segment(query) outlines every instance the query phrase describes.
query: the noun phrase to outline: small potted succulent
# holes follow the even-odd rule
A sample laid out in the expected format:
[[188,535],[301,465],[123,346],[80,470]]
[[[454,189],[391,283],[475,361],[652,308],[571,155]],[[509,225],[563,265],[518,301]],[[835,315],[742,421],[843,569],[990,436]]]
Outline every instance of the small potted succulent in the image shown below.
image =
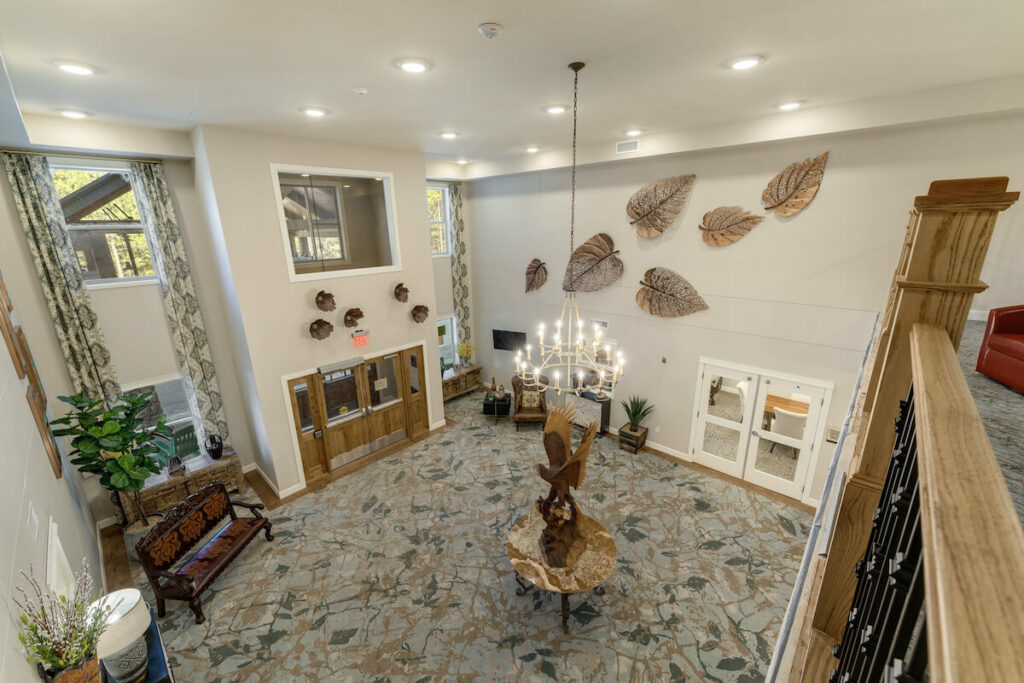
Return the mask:
[[[59,396],[60,400],[71,405],[73,410],[64,416],[52,421],[51,425],[59,427],[53,431],[55,436],[66,436],[71,438],[70,462],[78,467],[80,471],[99,475],[101,486],[112,492],[112,500],[122,515],[123,532],[129,556],[137,558],[134,548],[135,542],[144,536],[161,515],[146,515],[140,493],[150,475],[160,473],[171,445],[169,440],[157,440],[156,435],[171,436],[171,430],[166,424],[166,416],[161,416],[154,427],[145,428],[141,416],[152,394],[122,395],[106,409],[101,400],[89,398],[80,393],[73,396]],[[131,504],[131,510],[125,510],[121,504],[119,492],[124,492]]]
[[81,682],[98,683],[101,679],[96,653],[97,641],[107,627],[108,618],[114,605],[93,608],[93,582],[84,559],[71,596],[59,595],[41,586],[33,574],[21,574],[28,582],[28,591],[18,586],[19,597],[13,600],[21,611],[19,639],[25,649],[28,661],[35,664],[40,678],[47,683],[61,683],[66,680]]
[[630,396],[625,400],[620,402],[626,414],[628,423],[619,428],[618,432],[620,448],[631,450],[634,454],[644,447],[649,429],[642,426],[642,422],[654,412],[655,408],[644,398],[636,396]]

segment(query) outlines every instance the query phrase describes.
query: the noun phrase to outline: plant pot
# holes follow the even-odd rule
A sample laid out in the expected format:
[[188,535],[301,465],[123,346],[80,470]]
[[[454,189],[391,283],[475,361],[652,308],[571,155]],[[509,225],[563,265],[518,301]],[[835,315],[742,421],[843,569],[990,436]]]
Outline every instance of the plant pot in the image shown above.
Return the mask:
[[41,680],[45,683],[99,683],[101,680],[99,664],[95,656],[75,667],[51,674],[46,671],[41,664],[37,664],[37,672]]
[[163,515],[156,513],[154,514],[149,514],[145,525],[142,524],[141,520],[137,520],[122,529],[122,533],[128,556],[133,560],[138,561],[139,559],[135,546],[161,519]]
[[639,427],[633,430],[628,423],[619,428],[618,433],[620,449],[627,450],[636,453],[644,447],[649,429],[645,427]]

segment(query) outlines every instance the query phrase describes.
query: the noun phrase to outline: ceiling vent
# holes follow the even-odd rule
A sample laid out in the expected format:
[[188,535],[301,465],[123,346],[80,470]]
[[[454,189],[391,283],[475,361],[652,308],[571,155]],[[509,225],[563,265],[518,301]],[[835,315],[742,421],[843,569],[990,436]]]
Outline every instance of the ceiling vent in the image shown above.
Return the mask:
[[615,154],[633,153],[639,151],[639,140],[629,140],[625,141],[617,142],[615,146]]

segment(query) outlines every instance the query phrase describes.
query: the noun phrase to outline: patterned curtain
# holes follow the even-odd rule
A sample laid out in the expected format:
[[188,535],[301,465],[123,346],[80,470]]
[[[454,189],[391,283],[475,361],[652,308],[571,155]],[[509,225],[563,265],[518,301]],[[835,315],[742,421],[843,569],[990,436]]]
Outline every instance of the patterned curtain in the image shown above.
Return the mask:
[[451,205],[452,229],[452,245],[451,270],[453,289],[454,310],[458,321],[458,342],[471,342],[469,277],[465,239],[465,230],[462,212],[463,208],[460,183],[449,183],[449,193]]
[[155,271],[157,275],[179,367],[182,373],[198,440],[202,444],[208,434],[217,434],[228,443],[228,429],[220,390],[186,254],[165,178],[162,163],[132,162],[131,179],[142,220],[145,226]]
[[3,153],[7,173],[28,244],[74,389],[90,397],[114,401],[120,392],[114,368],[80,271],[75,250],[68,235],[47,159],[41,155],[12,153]]

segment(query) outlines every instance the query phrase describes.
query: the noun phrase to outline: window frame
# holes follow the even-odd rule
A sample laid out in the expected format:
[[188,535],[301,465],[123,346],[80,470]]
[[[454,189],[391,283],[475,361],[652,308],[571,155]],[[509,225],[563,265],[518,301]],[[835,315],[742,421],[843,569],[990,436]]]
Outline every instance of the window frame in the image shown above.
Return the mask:
[[[442,221],[444,229],[446,251],[442,252],[434,252],[431,244],[432,258],[450,258],[453,254],[453,230],[451,206],[451,192],[447,183],[433,182],[426,183],[426,191],[433,189],[441,190],[444,196],[443,205],[443,216]],[[430,218],[428,212],[428,236],[429,234],[429,228],[435,223]]]
[[452,350],[452,354],[453,358],[452,362],[453,366],[458,364],[459,360],[458,349],[459,342],[458,335],[458,318],[453,314],[446,317],[437,319],[436,323],[438,327],[442,324],[447,324],[450,331],[452,341],[451,344],[443,344],[439,343],[438,348],[439,352],[439,356],[443,362],[445,358],[443,350],[450,346]]
[[[350,277],[381,273],[398,272],[402,270],[401,253],[396,206],[397,202],[394,189],[394,174],[386,171],[361,170],[276,163],[269,164],[274,200],[277,213],[285,259],[286,273],[290,282],[306,282],[327,279]],[[392,265],[307,273],[297,273],[291,251],[291,243],[283,203],[281,199],[281,184],[279,176],[281,173],[290,174],[300,174],[307,173],[313,176],[346,176],[364,178],[381,178],[384,192],[386,221],[388,228]],[[346,252],[346,257],[350,259],[352,254]],[[339,203],[343,199],[339,196]]]
[[[116,173],[129,175],[129,184],[137,206],[139,206],[138,195],[130,177],[130,165],[128,161],[105,159],[95,159],[47,155],[50,171],[60,170],[92,171],[106,173]],[[102,289],[153,283],[159,283],[158,274],[118,278],[111,277],[86,278],[80,266],[79,267],[86,289]],[[151,262],[153,258],[151,247],[153,243],[140,214],[139,223],[121,224],[109,223],[85,224],[64,222],[69,241],[74,231],[98,231],[110,228],[139,230],[144,237]]]
[[[311,181],[310,185],[301,185],[289,183],[281,183],[279,178],[278,187],[279,191],[285,187],[296,188],[316,187],[329,188],[334,195],[338,229],[342,258],[316,259],[322,263],[339,264],[347,264],[351,262],[347,226],[344,197],[337,189],[333,183],[316,185]],[[311,216],[307,222],[310,229],[314,228]],[[291,240],[289,236],[289,256],[291,253]],[[294,257],[292,257],[293,265],[294,269]]]

